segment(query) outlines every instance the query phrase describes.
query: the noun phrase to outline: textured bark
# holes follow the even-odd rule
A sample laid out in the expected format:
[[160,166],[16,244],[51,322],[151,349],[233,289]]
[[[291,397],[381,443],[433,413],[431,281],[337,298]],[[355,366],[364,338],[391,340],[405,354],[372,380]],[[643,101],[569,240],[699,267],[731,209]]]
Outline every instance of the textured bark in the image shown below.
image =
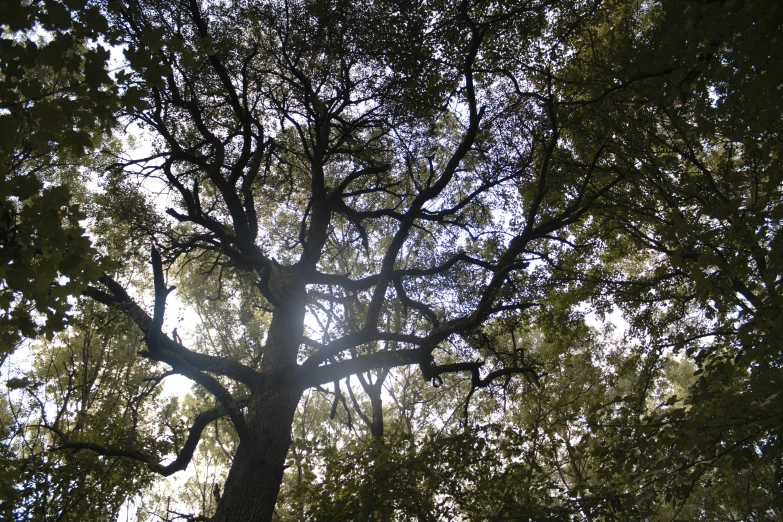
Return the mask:
[[381,386],[375,386],[373,390],[374,394],[370,395],[372,414],[371,431],[374,439],[379,440],[383,437],[384,431],[383,406],[381,395]]
[[291,428],[301,391],[297,378],[298,365],[296,359],[304,323],[304,285],[296,285],[279,292],[283,297],[276,309],[271,322],[262,362],[262,380],[255,389],[247,413],[248,435],[242,438],[225,484],[223,497],[213,518],[213,522],[266,522],[272,520],[277,497],[283,477],[285,462],[291,441]]
[[251,439],[240,443],[224,487],[224,493],[213,520],[215,522],[266,522],[272,520],[275,505],[283,476],[285,461],[291,440],[290,431],[299,397],[297,389],[270,390],[268,394],[259,396],[256,406],[251,412]]

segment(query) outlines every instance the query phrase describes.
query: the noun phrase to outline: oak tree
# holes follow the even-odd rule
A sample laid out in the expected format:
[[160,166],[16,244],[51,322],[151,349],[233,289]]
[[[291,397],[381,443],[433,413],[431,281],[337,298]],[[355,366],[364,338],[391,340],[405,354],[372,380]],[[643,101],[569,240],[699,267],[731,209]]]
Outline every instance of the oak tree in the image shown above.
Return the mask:
[[[137,124],[152,141],[149,153],[119,156],[107,167],[106,190],[94,207],[96,243],[105,255],[149,263],[150,303],[145,306],[144,285],[120,266],[106,272],[82,295],[125,315],[144,338],[140,356],[160,366],[158,378],[177,373],[195,382],[205,397],[172,461],[156,448],[79,440],[78,432],[61,432],[60,447],[140,461],[166,476],[188,467],[205,427],[220,418],[230,421],[237,443],[212,521],[272,520],[289,453],[300,463],[306,448],[292,441],[292,429],[303,392],[330,386],[337,410],[349,402],[376,441],[385,438],[381,388],[389,374],[410,366],[435,388],[463,379],[466,414],[477,390],[514,389],[531,397],[530,409],[556,404],[562,418],[516,414],[544,431],[520,435],[497,426],[477,427],[469,468],[451,492],[464,492],[463,514],[480,518],[480,504],[461,488],[498,472],[519,478],[511,456],[484,467],[482,455],[531,451],[524,473],[535,489],[512,492],[487,509],[499,516],[650,516],[653,500],[671,501],[680,510],[705,476],[721,476],[729,459],[739,469],[780,462],[780,360],[781,264],[780,73],[774,66],[783,16],[773,2],[723,2],[723,9],[694,3],[549,0],[503,3],[488,1],[261,1],[120,0],[96,4],[107,21],[106,34],[124,51],[125,63],[115,76],[124,101],[115,114],[120,122]],[[583,330],[586,311],[605,314],[615,310],[630,323],[627,349],[638,355],[594,364],[584,376],[573,371],[586,346],[605,354]],[[201,330],[221,338],[212,344],[171,329],[171,295],[213,303],[208,318],[223,318]],[[693,360],[700,378],[682,384],[682,396],[667,395],[655,386],[678,357]],[[354,516],[395,516],[368,490]],[[370,445],[357,462],[363,468],[396,459],[382,445]],[[575,396],[576,406],[536,390],[547,385],[547,367],[569,377],[549,379],[552,388]],[[437,487],[412,457],[405,483]],[[355,378],[370,404],[341,395],[342,381]],[[395,508],[426,519],[434,494],[420,504]],[[100,231],[116,226],[128,232],[122,241]],[[548,344],[567,365],[559,367],[546,358]],[[662,452],[644,451],[644,440],[654,440]],[[460,456],[468,446],[442,443]],[[378,473],[369,484],[386,484]]]

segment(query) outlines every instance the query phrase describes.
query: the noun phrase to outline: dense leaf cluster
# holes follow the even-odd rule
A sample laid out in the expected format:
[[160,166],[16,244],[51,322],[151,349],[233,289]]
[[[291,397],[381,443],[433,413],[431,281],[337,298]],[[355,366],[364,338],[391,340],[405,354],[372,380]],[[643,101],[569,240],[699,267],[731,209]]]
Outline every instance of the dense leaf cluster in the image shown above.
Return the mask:
[[100,273],[93,260],[95,253],[79,221],[86,217],[71,198],[83,189],[72,185],[79,182],[79,166],[85,165],[84,154],[93,155],[97,146],[106,141],[116,116],[117,91],[106,69],[107,49],[97,41],[107,33],[106,21],[97,4],[51,2],[6,2],[0,9],[3,36],[0,40],[0,245],[0,307],[3,319],[0,329],[0,356],[4,357],[24,338],[30,338],[43,333],[49,335],[63,328],[70,305],[68,296],[78,295]]

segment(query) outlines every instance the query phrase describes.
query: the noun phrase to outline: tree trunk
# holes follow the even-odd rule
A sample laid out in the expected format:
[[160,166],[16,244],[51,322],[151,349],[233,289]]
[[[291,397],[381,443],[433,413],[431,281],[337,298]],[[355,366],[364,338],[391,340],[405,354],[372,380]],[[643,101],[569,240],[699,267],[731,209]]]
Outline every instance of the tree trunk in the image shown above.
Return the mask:
[[257,407],[251,410],[252,420],[250,437],[240,443],[225,484],[224,492],[212,522],[271,522],[280,486],[283,478],[284,466],[291,439],[290,431],[299,397],[298,390],[281,390],[276,394],[266,394],[260,397],[256,403]]
[[381,387],[379,382],[376,386],[372,387],[372,391],[370,395],[372,415],[371,430],[372,435],[375,440],[379,440],[383,438],[384,432],[383,405],[381,395]]
[[253,392],[253,399],[249,406],[247,415],[248,433],[242,437],[226,481],[223,495],[213,518],[213,522],[270,522],[272,518],[284,471],[285,462],[291,441],[291,429],[301,393],[296,375],[298,369],[297,356],[304,320],[304,291],[303,287],[279,293],[289,297],[275,309],[264,349],[262,364],[263,380]]

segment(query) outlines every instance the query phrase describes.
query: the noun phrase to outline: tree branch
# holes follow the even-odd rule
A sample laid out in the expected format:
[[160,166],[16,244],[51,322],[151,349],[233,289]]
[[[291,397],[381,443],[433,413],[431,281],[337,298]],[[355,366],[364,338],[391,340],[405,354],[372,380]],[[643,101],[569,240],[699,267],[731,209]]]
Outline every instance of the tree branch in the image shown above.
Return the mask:
[[396,367],[418,364],[430,364],[431,354],[429,350],[421,348],[406,350],[383,350],[369,355],[365,355],[322,366],[302,366],[298,381],[301,389],[305,389],[340,380],[354,374],[380,368],[388,369]]
[[[204,429],[208,424],[228,414],[222,406],[199,413],[195,418],[189,430],[188,436],[183,446],[174,461],[167,464],[162,464],[154,457],[135,450],[121,448],[86,442],[79,442],[71,441],[63,431],[53,426],[47,425],[41,425],[56,434],[62,442],[59,446],[53,447],[49,451],[75,450],[73,451],[87,450],[105,456],[112,456],[128,458],[146,463],[152,471],[163,476],[169,476],[179,471],[185,470],[192,459]],[[241,404],[246,404],[248,400],[241,400]]]
[[[199,370],[206,371],[231,378],[252,387],[257,385],[262,376],[259,372],[230,359],[195,352],[174,341],[161,332],[157,340],[161,349],[176,354],[190,365]],[[152,324],[152,319],[127,293],[121,285],[105,274],[100,280],[112,293],[108,293],[94,287],[88,287],[82,294],[105,305],[117,307],[122,311],[145,333],[150,331]]]

